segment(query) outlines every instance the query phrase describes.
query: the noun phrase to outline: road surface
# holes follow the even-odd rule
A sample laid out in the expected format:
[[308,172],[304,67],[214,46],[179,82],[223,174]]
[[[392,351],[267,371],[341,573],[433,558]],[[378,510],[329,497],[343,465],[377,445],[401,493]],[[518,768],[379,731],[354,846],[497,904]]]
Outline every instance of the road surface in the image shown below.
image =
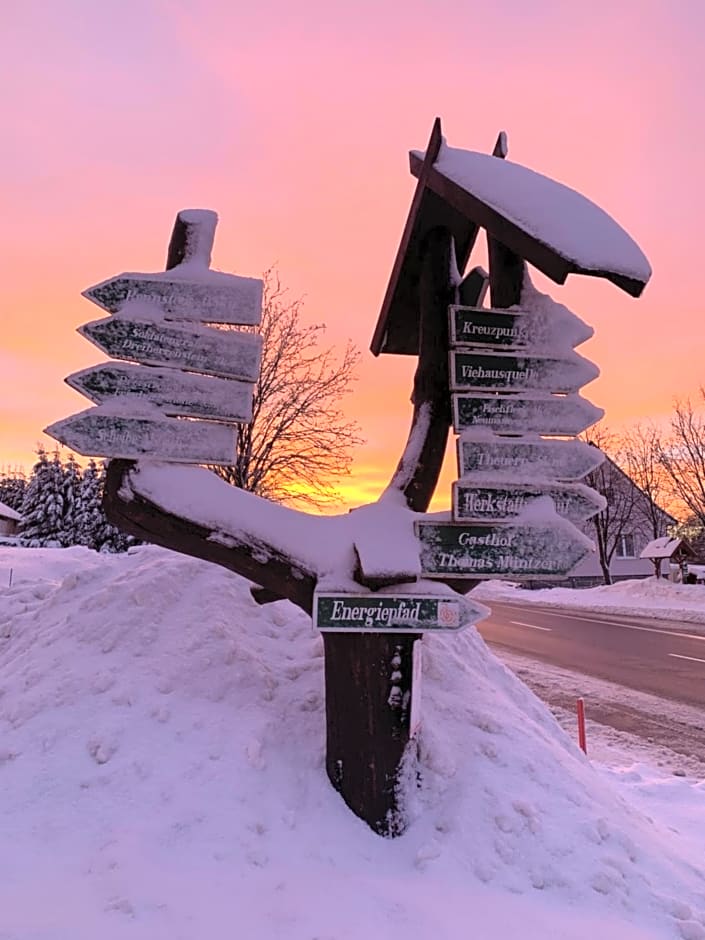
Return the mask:
[[[627,616],[504,603],[491,602],[492,617],[478,625],[479,631],[500,657],[505,655],[510,665],[535,692],[550,704],[574,710],[576,695],[582,695],[580,676],[592,677],[599,682],[586,683],[590,690],[589,713],[593,719],[621,731],[627,731],[705,764],[705,636],[697,635],[687,623],[671,622],[640,616]],[[558,677],[561,670],[574,677],[572,682]],[[548,671],[531,667],[537,661],[550,667]],[[632,691],[619,694],[619,688]]]

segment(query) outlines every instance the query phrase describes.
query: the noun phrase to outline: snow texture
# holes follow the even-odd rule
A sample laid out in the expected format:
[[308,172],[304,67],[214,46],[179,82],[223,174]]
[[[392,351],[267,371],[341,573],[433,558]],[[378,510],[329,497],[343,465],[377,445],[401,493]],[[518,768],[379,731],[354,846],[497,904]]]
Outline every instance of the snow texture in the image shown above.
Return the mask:
[[400,936],[413,940],[522,936],[522,940],[702,940],[705,936],[704,783],[628,768],[606,771],[589,763],[544,707],[487,649],[474,629],[449,636],[423,637],[423,711],[419,742],[419,781],[411,771],[403,792],[412,825],[400,839],[383,841],[351,814],[325,778],[322,642],[304,615],[284,601],[261,609],[250,600],[247,582],[216,567],[146,545],[123,556],[102,556],[84,549],[0,549],[0,566],[15,569],[13,587],[0,589],[0,900],[2,940],[187,940],[229,937],[346,940]]
[[[485,154],[449,147],[444,141],[433,168],[478,198],[541,242],[549,246],[568,260],[589,271],[608,271],[644,282],[648,281],[652,272],[647,259],[637,244],[619,224],[593,202],[565,185],[516,163]],[[421,160],[424,156],[423,152],[414,151]]]

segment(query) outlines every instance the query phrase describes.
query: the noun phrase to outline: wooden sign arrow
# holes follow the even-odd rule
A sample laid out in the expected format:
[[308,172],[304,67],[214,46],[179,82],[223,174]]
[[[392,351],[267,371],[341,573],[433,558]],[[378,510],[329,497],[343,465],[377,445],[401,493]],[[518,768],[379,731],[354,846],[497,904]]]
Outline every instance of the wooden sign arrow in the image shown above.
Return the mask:
[[166,318],[226,324],[257,325],[261,319],[263,281],[257,279],[204,270],[200,279],[180,277],[173,270],[160,274],[138,274],[124,273],[88,288],[82,294],[107,312],[116,313],[125,303],[137,301],[146,302],[157,307]]
[[453,518],[457,521],[500,521],[520,515],[536,498],[549,497],[553,500],[557,514],[574,523],[583,522],[605,508],[606,500],[593,489],[584,485],[553,482],[512,482],[500,483],[488,482],[486,476],[462,479],[453,484]]
[[592,543],[574,526],[565,519],[549,524],[460,524],[449,522],[416,522],[415,529],[421,544],[421,568],[425,577],[451,576],[458,578],[494,577],[516,580],[527,579],[547,579],[559,577],[567,573],[592,550]]
[[521,434],[528,433],[571,436],[581,432],[601,418],[605,412],[577,394],[562,396],[546,394],[496,395],[484,393],[458,394],[452,396],[454,429],[458,433],[471,428],[487,428],[496,432]]
[[598,448],[578,440],[543,439],[536,437],[489,437],[483,432],[466,431],[458,441],[458,460],[459,476],[463,477],[474,473],[491,474],[498,478],[549,480],[579,480],[598,467],[606,459]]
[[561,306],[561,316],[548,316],[514,309],[510,311],[486,308],[459,306],[450,306],[450,341],[452,346],[470,345],[474,346],[513,347],[529,346],[535,349],[548,349],[574,347],[590,339],[594,330],[566,308]]
[[262,341],[260,336],[240,331],[227,331],[198,326],[189,327],[120,315],[90,322],[78,328],[78,332],[112,358],[135,361],[149,365],[169,365],[180,369],[255,382],[258,376]]
[[473,388],[494,389],[503,391],[522,390],[543,390],[551,392],[567,393],[576,391],[599,375],[599,369],[591,362],[574,352],[561,357],[484,352],[453,351],[450,355],[450,381],[452,390],[461,390]]
[[118,363],[105,363],[71,374],[64,381],[98,405],[115,397],[130,397],[138,402],[147,400],[168,415],[248,423],[252,417],[253,386],[249,383],[169,369]]
[[235,439],[233,429],[226,425],[163,417],[157,412],[156,416],[125,416],[97,406],[57,422],[46,428],[45,432],[71,449],[85,456],[118,457],[133,459],[145,458],[185,463],[230,465],[235,460]]
[[392,633],[413,633],[444,630],[456,631],[482,620],[490,615],[489,608],[463,597],[433,596],[414,594],[386,594],[378,593],[356,594],[334,593],[316,593],[314,597],[313,620],[315,627],[322,631],[343,632]]

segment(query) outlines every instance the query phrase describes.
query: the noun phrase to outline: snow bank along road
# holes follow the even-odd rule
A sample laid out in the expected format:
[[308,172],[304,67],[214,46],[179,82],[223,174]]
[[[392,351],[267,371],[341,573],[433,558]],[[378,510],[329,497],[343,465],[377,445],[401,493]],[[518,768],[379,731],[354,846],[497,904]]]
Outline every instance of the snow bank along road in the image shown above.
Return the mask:
[[[625,695],[621,704],[605,693],[601,684],[590,683],[590,713],[593,719],[621,730],[631,731],[705,761],[705,636],[693,632],[689,625],[644,617],[551,609],[491,601],[492,617],[479,625],[479,631],[500,656],[506,651],[646,694],[642,697]],[[575,694],[582,694],[579,679],[571,689],[566,683],[541,681],[538,676],[532,683],[530,676],[522,677],[552,704],[567,707],[574,706]],[[654,703],[653,696],[665,701],[662,707]]]

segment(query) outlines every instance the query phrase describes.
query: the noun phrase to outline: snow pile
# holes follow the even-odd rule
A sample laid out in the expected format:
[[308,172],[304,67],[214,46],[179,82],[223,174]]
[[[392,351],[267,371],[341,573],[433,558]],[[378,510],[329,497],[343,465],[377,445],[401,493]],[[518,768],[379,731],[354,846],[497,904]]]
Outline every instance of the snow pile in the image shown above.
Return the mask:
[[571,607],[582,610],[631,616],[643,615],[666,621],[705,625],[705,584],[690,585],[675,583],[663,578],[648,578],[621,581],[612,585],[603,585],[587,589],[549,588],[537,590],[524,590],[515,582],[486,581],[473,591],[473,598],[489,603],[493,600],[515,602],[523,605],[532,603],[549,607]]
[[620,797],[619,787],[588,763],[537,699],[489,653],[476,632],[425,638],[420,788],[408,782],[406,796],[413,824],[399,840],[381,840],[350,813],[325,779],[322,644],[307,618],[284,601],[261,609],[250,600],[247,582],[223,570],[151,547],[142,547],[124,556],[102,556],[83,550],[0,549],[0,568],[15,570],[14,586],[0,588],[0,907],[2,940],[76,940],[126,938],[185,940],[233,937],[338,940],[395,936],[423,940],[478,936],[537,938],[705,938],[705,874],[701,865],[703,787],[679,780],[700,829],[700,843],[653,821]]

